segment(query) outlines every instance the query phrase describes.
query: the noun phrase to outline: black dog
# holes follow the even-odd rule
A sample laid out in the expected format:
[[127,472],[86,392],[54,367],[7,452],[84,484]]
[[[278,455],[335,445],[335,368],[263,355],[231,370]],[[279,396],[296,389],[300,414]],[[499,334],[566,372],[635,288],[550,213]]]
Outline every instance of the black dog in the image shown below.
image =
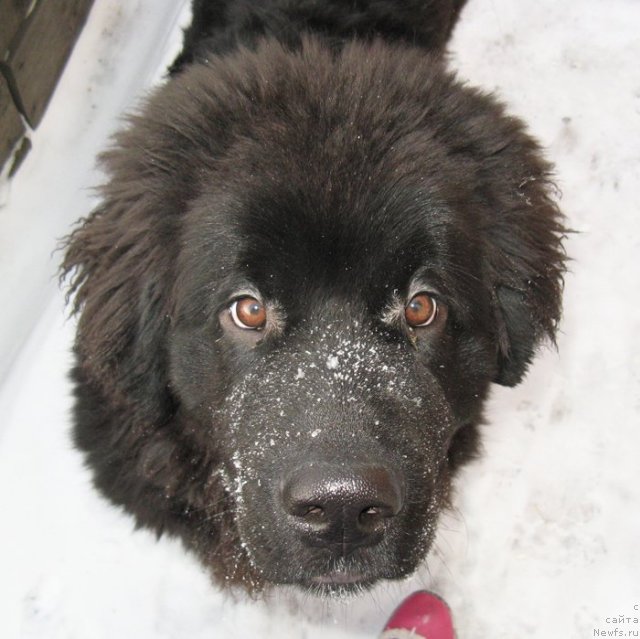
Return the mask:
[[513,386],[521,379],[540,341],[553,336],[559,316],[564,259],[562,217],[553,201],[548,169],[537,144],[495,99],[459,83],[444,67],[443,50],[464,0],[198,0],[182,52],[165,85],[156,90],[102,159],[109,176],[100,207],[70,236],[64,267],[80,314],[77,339],[75,439],[95,473],[96,484],[114,503],[124,506],[144,526],[181,537],[221,582],[256,591],[270,584],[294,584],[321,593],[352,591],[412,573],[429,550],[440,511],[447,506],[451,474],[475,453],[483,403],[492,382]]

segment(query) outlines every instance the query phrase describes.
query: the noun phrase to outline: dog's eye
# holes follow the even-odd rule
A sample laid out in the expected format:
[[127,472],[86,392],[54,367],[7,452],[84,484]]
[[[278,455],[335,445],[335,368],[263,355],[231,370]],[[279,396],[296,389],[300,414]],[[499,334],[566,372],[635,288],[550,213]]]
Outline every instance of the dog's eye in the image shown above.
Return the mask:
[[419,293],[413,297],[405,307],[405,318],[408,325],[413,328],[422,327],[427,326],[433,322],[436,317],[438,310],[436,300],[427,293]]
[[230,307],[230,313],[235,325],[243,329],[260,330],[265,326],[267,317],[266,308],[260,301],[252,297],[243,297],[233,302]]

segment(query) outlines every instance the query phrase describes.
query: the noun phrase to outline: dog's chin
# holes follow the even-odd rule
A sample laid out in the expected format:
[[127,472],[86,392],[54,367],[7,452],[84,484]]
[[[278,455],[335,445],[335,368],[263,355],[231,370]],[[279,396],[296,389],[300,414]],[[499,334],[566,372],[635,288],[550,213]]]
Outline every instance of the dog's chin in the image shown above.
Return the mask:
[[320,597],[339,598],[343,598],[356,596],[365,592],[381,581],[381,578],[375,578],[367,576],[357,572],[341,571],[335,571],[312,577],[298,584],[300,588],[315,595]]
[[354,597],[364,593],[383,582],[390,580],[400,580],[408,575],[404,573],[400,574],[400,571],[383,571],[379,573],[360,569],[356,566],[339,566],[332,569],[314,574],[310,572],[308,575],[300,576],[286,581],[280,585],[292,587],[299,592],[325,598],[345,598]]

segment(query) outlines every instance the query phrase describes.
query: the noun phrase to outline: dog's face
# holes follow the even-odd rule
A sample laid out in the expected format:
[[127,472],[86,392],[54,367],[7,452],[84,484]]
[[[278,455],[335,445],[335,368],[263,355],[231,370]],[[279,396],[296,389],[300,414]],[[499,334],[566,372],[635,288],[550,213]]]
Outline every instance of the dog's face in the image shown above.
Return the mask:
[[[367,583],[412,572],[428,547],[442,502],[446,499],[450,469],[449,454],[458,431],[478,422],[480,404],[496,371],[489,289],[476,285],[482,262],[472,223],[442,195],[461,179],[440,171],[425,183],[425,164],[409,166],[389,150],[377,164],[367,163],[380,141],[365,140],[357,127],[337,143],[324,139],[305,123],[293,123],[287,132],[255,141],[233,157],[234,180],[243,185],[243,192],[207,190],[190,207],[173,295],[176,303],[171,338],[172,389],[201,428],[200,445],[218,451],[224,461],[219,471],[234,504],[239,534],[254,565],[268,581],[325,586]],[[216,186],[222,181],[215,170],[207,181]],[[293,138],[310,142],[296,148]]]
[[[120,422],[116,429],[137,453],[117,471],[143,486],[149,501],[155,484],[169,504],[162,513],[151,513],[135,491],[103,473],[102,488],[148,524],[180,533],[221,578],[251,587],[268,583],[293,584],[323,592],[351,590],[411,573],[428,551],[440,511],[447,503],[451,473],[474,453],[482,404],[491,381],[514,385],[521,377],[541,336],[551,332],[558,316],[561,263],[559,214],[547,196],[546,167],[530,137],[491,100],[460,87],[436,65],[406,52],[353,46],[337,60],[309,44],[306,53],[296,58],[277,47],[242,56],[220,68],[194,68],[162,91],[108,159],[114,177],[106,189],[107,205],[74,237],[66,268],[81,266],[80,300],[85,306],[78,335],[79,368],[105,401],[112,400]],[[98,257],[97,242],[119,241],[108,257]],[[96,449],[78,436],[99,470]]]

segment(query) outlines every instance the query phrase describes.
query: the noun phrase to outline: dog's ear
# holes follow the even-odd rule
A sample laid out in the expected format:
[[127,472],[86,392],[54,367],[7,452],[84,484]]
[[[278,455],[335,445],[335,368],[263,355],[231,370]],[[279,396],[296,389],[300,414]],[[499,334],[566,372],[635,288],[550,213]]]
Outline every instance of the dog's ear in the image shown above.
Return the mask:
[[[153,132],[140,125],[120,134],[114,148],[100,158],[111,180],[103,187],[101,204],[67,239],[61,275],[70,281],[68,297],[74,296],[74,310],[79,316],[75,347],[78,364],[84,376],[110,404],[138,412],[143,419],[154,421],[166,413],[169,397],[166,355],[166,337],[169,321],[169,293],[174,257],[171,248],[179,243],[173,239],[177,233],[175,208],[179,197],[163,170],[153,166]],[[137,138],[146,134],[152,136],[143,142]]]
[[514,118],[507,118],[488,136],[490,153],[484,163],[484,179],[479,188],[480,197],[487,208],[484,220],[486,235],[485,257],[494,304],[497,350],[497,372],[494,382],[512,387],[521,381],[540,343],[546,338],[554,342],[561,311],[561,301],[566,257],[562,244],[566,231],[563,217],[556,203],[557,190],[551,179],[552,167],[543,158],[540,147],[525,131],[523,123]]
[[499,384],[507,386],[515,386],[520,382],[533,358],[538,344],[544,336],[545,332],[541,327],[536,325],[537,321],[534,317],[529,303],[522,292],[506,287],[499,287],[496,291],[496,298],[498,310],[497,318],[499,334],[498,353],[498,371],[494,381]]
[[443,136],[453,157],[462,159],[464,184],[458,191],[470,190],[471,195],[467,200],[469,218],[473,220],[476,236],[480,238],[484,280],[493,304],[493,329],[496,351],[496,370],[494,382],[512,387],[521,381],[540,343],[545,339],[554,340],[561,313],[561,301],[566,258],[563,243],[566,233],[564,218],[557,205],[558,191],[554,184],[552,167],[545,159],[540,145],[530,136],[521,120],[506,114],[504,106],[494,97],[466,87],[463,93],[452,92],[446,104],[449,108],[442,111]]

